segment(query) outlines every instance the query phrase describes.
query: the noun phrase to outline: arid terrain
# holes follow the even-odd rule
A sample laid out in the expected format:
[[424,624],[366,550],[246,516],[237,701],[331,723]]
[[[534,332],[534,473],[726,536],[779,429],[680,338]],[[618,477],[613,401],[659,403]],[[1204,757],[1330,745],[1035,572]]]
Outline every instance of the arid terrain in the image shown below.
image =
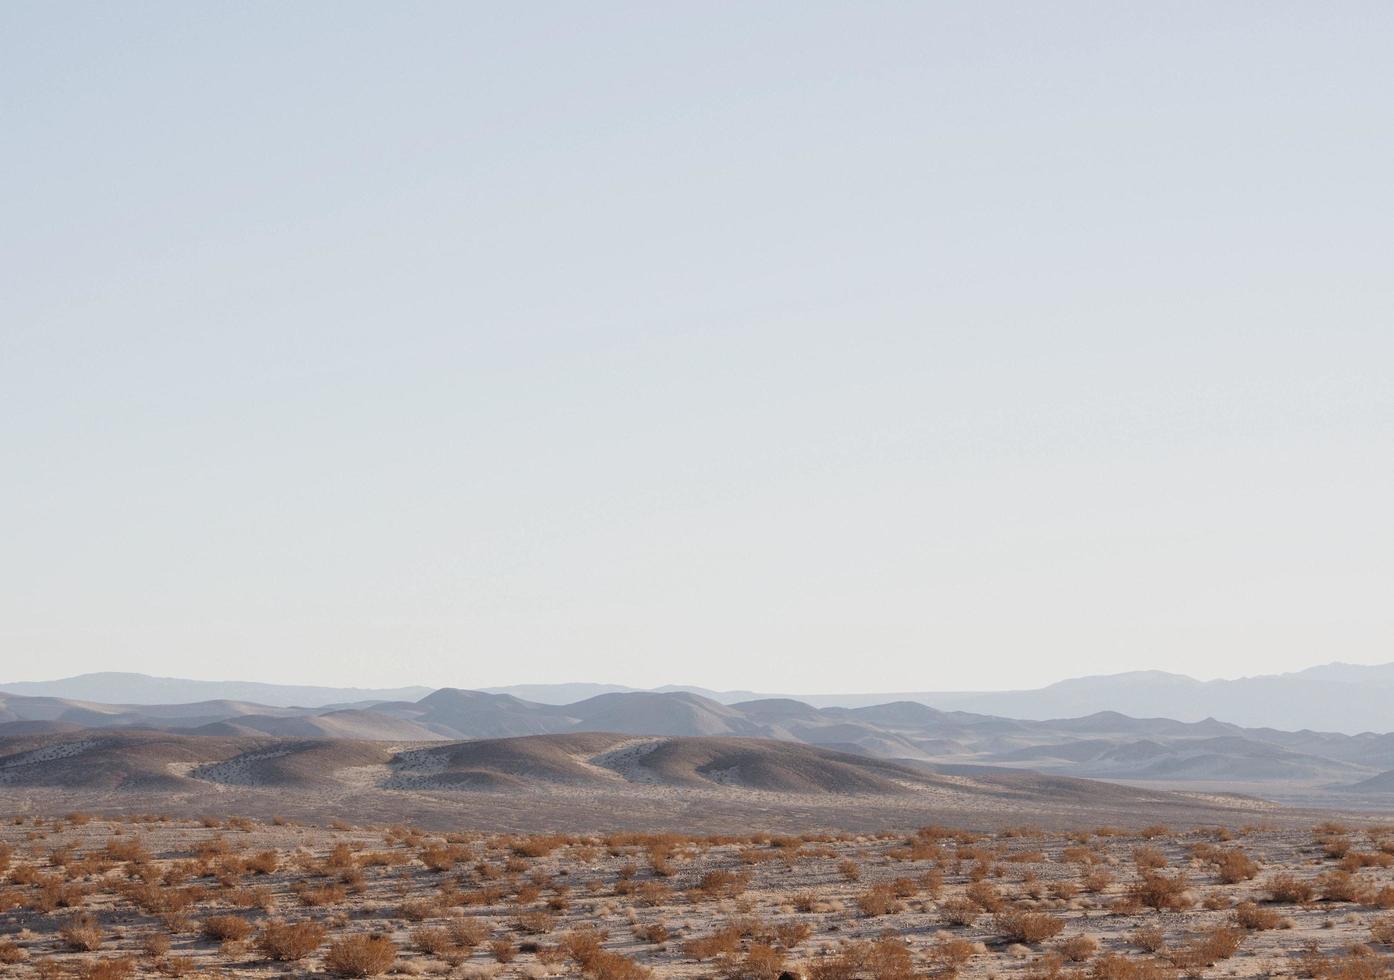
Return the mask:
[[943,773],[912,763],[876,759],[783,740],[723,737],[641,736],[601,732],[451,742],[399,743],[360,740],[191,735],[135,730],[88,729],[75,732],[0,738],[0,799],[14,812],[45,814],[79,809],[118,814],[159,812],[185,816],[234,812],[264,818],[277,815],[318,822],[345,813],[382,823],[411,821],[432,829],[479,827],[497,831],[602,832],[616,830],[738,833],[753,826],[785,832],[910,829],[933,821],[993,829],[1027,822],[1059,829],[1099,820],[1134,827],[1159,820],[1178,824],[1311,821],[1261,799],[1227,794],[1164,791],[994,767]]
[[[262,741],[266,746],[337,741],[343,745],[331,755],[357,754],[359,767],[382,763],[388,753],[418,745],[423,760],[436,764],[425,743],[538,736],[585,738],[597,732],[654,738],[761,739],[891,762],[932,774],[975,774],[984,767],[1099,780],[1141,788],[1205,794],[1243,794],[1293,805],[1330,809],[1394,810],[1394,734],[1248,728],[1215,719],[1195,722],[1133,717],[1113,711],[1041,721],[940,710],[910,700],[858,707],[817,707],[793,699],[765,699],[725,704],[688,692],[615,692],[561,705],[529,701],[509,695],[445,688],[414,700],[361,702],[305,708],[220,700],[185,703],[122,704],[0,693],[0,754],[9,755],[31,745],[79,742],[90,732],[159,731],[174,736],[206,739],[205,747],[187,750],[191,758],[212,758],[229,747]],[[304,749],[292,749],[290,762],[251,761],[248,778],[326,775],[317,760],[295,766]],[[534,780],[530,773],[457,772],[456,786],[517,785]],[[228,768],[192,773],[228,785],[239,782],[235,772]]]
[[9,977],[117,979],[134,976],[434,975],[464,977],[582,976],[594,980],[638,980],[646,976],[775,980],[786,973],[814,980],[907,980],[912,977],[1131,978],[1194,976],[1358,978],[1389,976],[1394,910],[1394,827],[1323,825],[1298,829],[1241,826],[1127,831],[1102,825],[1059,834],[1023,826],[988,834],[928,826],[897,833],[694,836],[679,834],[521,835],[351,824],[351,814],[320,827],[283,819],[133,817],[113,820],[78,813],[6,816],[0,837],[0,962]]

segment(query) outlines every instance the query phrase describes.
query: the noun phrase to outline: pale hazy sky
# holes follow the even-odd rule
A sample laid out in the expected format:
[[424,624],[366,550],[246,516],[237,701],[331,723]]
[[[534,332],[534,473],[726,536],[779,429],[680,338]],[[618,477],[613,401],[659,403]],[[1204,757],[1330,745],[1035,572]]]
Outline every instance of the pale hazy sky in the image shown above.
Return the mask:
[[289,682],[463,685],[586,679],[810,692],[1014,687],[1090,672],[1156,667],[1210,677],[1394,659],[1394,4],[1372,3],[231,3],[42,3],[0,5],[0,681],[109,669]]

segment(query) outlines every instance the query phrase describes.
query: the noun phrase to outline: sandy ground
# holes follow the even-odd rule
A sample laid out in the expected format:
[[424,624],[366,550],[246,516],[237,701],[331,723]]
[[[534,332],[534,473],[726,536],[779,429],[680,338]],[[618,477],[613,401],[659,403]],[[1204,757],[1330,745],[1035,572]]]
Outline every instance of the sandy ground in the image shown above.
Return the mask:
[[[784,969],[818,980],[843,976],[890,980],[911,976],[1015,977],[1132,976],[1122,970],[1155,967],[1158,976],[1380,976],[1390,948],[1373,938],[1394,919],[1394,827],[1148,829],[1145,834],[1095,827],[1066,834],[1023,828],[992,834],[934,832],[708,839],[633,835],[529,837],[478,833],[439,834],[403,827],[276,825],[236,819],[119,821],[29,814],[7,817],[0,831],[0,972],[17,977],[177,975],[271,977],[324,974],[332,944],[352,935],[383,934],[397,949],[392,974],[487,977],[589,976],[597,980],[632,980],[643,975],[772,980]],[[268,921],[318,922],[328,929],[325,941],[298,962],[274,962],[258,947],[257,936]],[[1135,890],[1148,863],[1162,876],[1186,876],[1171,910],[1140,906]],[[247,938],[223,941],[203,935],[205,921],[230,914],[246,921]],[[625,959],[576,959],[570,936],[599,928],[601,950]],[[1051,936],[1028,942],[1011,935],[1010,911],[1038,916]],[[1312,895],[1274,902],[1270,885],[1284,873],[1312,886]],[[1241,854],[1253,862],[1232,883],[1222,880],[1216,855]],[[98,943],[86,951],[62,932],[84,913],[95,931],[70,933]],[[1342,973],[1352,946],[1367,948],[1358,974]],[[1245,916],[1272,919],[1259,929],[1235,924]],[[243,860],[261,854],[258,869]]]

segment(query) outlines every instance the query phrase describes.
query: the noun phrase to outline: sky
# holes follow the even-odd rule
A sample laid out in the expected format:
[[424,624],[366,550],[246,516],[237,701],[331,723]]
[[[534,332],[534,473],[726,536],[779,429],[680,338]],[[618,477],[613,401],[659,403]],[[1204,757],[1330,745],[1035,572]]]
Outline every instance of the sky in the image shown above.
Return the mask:
[[1389,3],[206,3],[15,2],[0,8],[0,681],[41,679],[99,670],[314,684],[478,686],[578,680],[812,692],[1024,688],[1080,674],[1156,668],[1209,678],[1394,660],[1394,126]]

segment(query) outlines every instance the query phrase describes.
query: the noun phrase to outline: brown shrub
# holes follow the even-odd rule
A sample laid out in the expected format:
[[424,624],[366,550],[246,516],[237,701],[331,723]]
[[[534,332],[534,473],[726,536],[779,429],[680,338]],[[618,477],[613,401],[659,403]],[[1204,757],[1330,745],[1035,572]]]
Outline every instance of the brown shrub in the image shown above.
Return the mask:
[[644,980],[651,976],[651,971],[620,954],[612,951],[600,950],[590,957],[582,966],[582,974],[591,980]]
[[1090,975],[1093,980],[1171,980],[1175,973],[1162,964],[1149,960],[1140,960],[1117,954],[1109,954],[1092,961]]
[[1104,892],[1113,881],[1113,875],[1108,869],[1101,867],[1096,867],[1087,874],[1083,880],[1084,890],[1096,894]]
[[268,922],[263,925],[257,940],[258,949],[268,959],[279,962],[297,962],[319,948],[325,940],[327,931],[323,925],[309,920],[295,923]]
[[205,918],[201,924],[201,931],[203,935],[210,939],[221,941],[241,941],[251,935],[254,930],[253,924],[244,917],[235,915],[218,915]]
[[1244,929],[1260,931],[1278,928],[1283,922],[1282,916],[1276,910],[1261,907],[1252,902],[1245,902],[1237,906],[1233,916],[1235,924]]
[[1344,870],[1335,870],[1322,875],[1318,882],[1322,898],[1327,901],[1346,902],[1360,902],[1368,891],[1368,884]]
[[1214,966],[1218,962],[1234,955],[1243,939],[1243,932],[1233,927],[1221,925],[1214,928],[1170,953],[1168,957],[1171,963],[1191,975],[1202,968]]
[[898,912],[902,907],[891,887],[883,884],[875,886],[855,899],[859,910],[864,916],[872,917]]
[[1239,848],[1219,850],[1212,860],[1221,881],[1227,884],[1233,884],[1252,879],[1258,874],[1259,865]]
[[969,885],[965,890],[965,897],[976,904],[985,912],[998,912],[1004,907],[1004,900],[999,890],[989,882],[983,881],[978,881]]
[[1279,903],[1305,904],[1311,902],[1315,894],[1315,887],[1312,881],[1305,879],[1300,879],[1290,873],[1280,873],[1269,878],[1263,886],[1271,901]]
[[27,952],[15,942],[8,938],[2,938],[0,942],[0,964],[11,965],[24,961],[28,956]]
[[982,910],[977,903],[965,897],[959,896],[946,900],[940,907],[941,914],[947,923],[960,926],[971,926],[978,918],[982,914]]
[[785,922],[774,926],[774,935],[781,946],[788,950],[794,949],[811,934],[812,928],[808,923],[798,922]]
[[1165,935],[1162,929],[1156,926],[1148,926],[1138,929],[1129,937],[1131,942],[1139,948],[1151,953],[1157,953],[1166,947]]
[[731,954],[740,948],[741,931],[738,927],[726,926],[704,937],[689,940],[683,944],[682,951],[686,958],[702,961],[718,956]]
[[1065,958],[1073,962],[1082,962],[1087,960],[1097,952],[1099,943],[1087,935],[1075,935],[1064,940],[1056,947]]
[[975,954],[976,946],[968,940],[959,938],[941,938],[928,950],[928,960],[938,973],[953,974]]
[[278,870],[280,862],[278,854],[273,850],[267,850],[258,853],[246,859],[244,863],[245,868],[251,873],[259,875],[268,875],[273,874]]
[[1054,937],[1064,930],[1065,922],[1062,918],[1043,912],[1032,912],[1013,909],[998,913],[994,918],[994,923],[997,930],[1012,941],[1028,944],[1035,944]]
[[79,913],[67,919],[59,928],[59,934],[65,944],[69,949],[81,951],[92,951],[101,947],[103,936],[100,926],[95,917],[88,913]]
[[1143,906],[1161,911],[1179,911],[1189,907],[1191,901],[1187,893],[1189,883],[1183,872],[1170,876],[1154,871],[1143,871],[1138,881],[1134,882],[1129,889],[1129,896]]
[[665,944],[669,937],[669,930],[662,922],[637,925],[634,930],[636,937],[644,942],[659,945]]
[[1139,846],[1133,850],[1133,857],[1135,865],[1139,870],[1153,870],[1165,867],[1169,864],[1166,857],[1159,849],[1149,846]]
[[1382,917],[1371,921],[1369,926],[1372,940],[1376,942],[1388,945],[1394,945],[1394,917]]
[[731,956],[723,960],[720,966],[721,975],[728,980],[776,980],[783,971],[784,954],[768,944],[754,943],[749,949],[744,957]]
[[110,959],[99,959],[78,965],[77,974],[81,980],[127,980],[135,974],[135,961],[129,957]]
[[511,963],[517,954],[517,949],[511,939],[501,938],[489,942],[489,951],[496,961],[503,964]]
[[343,938],[331,944],[324,958],[325,969],[336,976],[352,978],[363,978],[383,974],[396,962],[397,948],[389,938],[380,934],[360,934]]

